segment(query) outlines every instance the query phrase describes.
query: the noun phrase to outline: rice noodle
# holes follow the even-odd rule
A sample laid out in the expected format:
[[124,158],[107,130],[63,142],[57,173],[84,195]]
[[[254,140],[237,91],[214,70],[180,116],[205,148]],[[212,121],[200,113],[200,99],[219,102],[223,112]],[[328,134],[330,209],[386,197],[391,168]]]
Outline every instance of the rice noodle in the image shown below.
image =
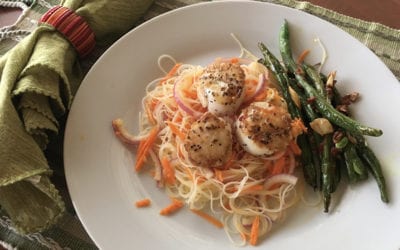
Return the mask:
[[[142,99],[143,110],[153,110],[152,117],[160,128],[159,137],[149,153],[155,173],[153,178],[158,182],[162,181],[162,175],[161,158],[168,157],[175,172],[175,184],[162,183],[167,195],[184,201],[189,208],[197,210],[207,209],[223,222],[225,231],[229,238],[235,245],[242,246],[246,244],[246,238],[250,236],[251,224],[256,215],[260,217],[259,234],[260,238],[269,232],[274,222],[281,220],[285,217],[285,210],[294,205],[299,199],[299,195],[296,189],[297,177],[293,175],[296,163],[294,155],[290,148],[267,157],[254,156],[246,152],[236,143],[233,147],[235,158],[229,168],[223,169],[201,168],[193,165],[184,146],[182,139],[175,135],[169,126],[165,126],[167,121],[172,124],[184,134],[186,134],[191,125],[197,118],[204,113],[204,108],[199,98],[194,99],[185,95],[184,89],[196,94],[198,87],[195,80],[204,68],[187,64],[182,64],[173,76],[167,79],[159,78],[149,83],[146,89],[146,96]],[[286,165],[284,169],[285,173],[277,175],[271,175],[271,167],[275,162],[285,156]],[[258,80],[255,90],[254,95],[267,87],[265,83],[265,75],[250,76]],[[162,55],[158,61],[159,66],[167,75],[167,70],[163,66],[166,60],[176,64],[176,60],[170,56]],[[149,121],[149,114],[141,115],[142,131],[149,131],[152,125]],[[246,61],[257,59],[252,56],[242,47],[241,51]],[[265,188],[255,189],[261,186]]]

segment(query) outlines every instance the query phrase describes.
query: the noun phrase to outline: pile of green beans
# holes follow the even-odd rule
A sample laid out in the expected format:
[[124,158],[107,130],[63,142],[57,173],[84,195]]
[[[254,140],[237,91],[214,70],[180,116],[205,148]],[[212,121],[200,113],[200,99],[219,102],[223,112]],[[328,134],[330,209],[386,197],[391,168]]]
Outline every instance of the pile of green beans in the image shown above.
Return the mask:
[[[323,192],[324,212],[328,212],[331,201],[331,196],[336,190],[342,178],[344,172],[347,176],[349,183],[354,183],[368,179],[369,173],[374,177],[378,185],[382,201],[388,203],[389,199],[384,177],[380,163],[373,151],[368,146],[364,136],[380,136],[383,132],[379,129],[368,127],[351,118],[348,114],[344,113],[336,108],[342,103],[342,97],[333,84],[333,91],[328,91],[327,81],[328,77],[320,73],[311,66],[303,62],[296,63],[292,55],[289,36],[289,23],[285,20],[280,30],[279,37],[279,46],[282,64],[262,42],[258,44],[263,56],[262,63],[275,74],[282,96],[286,101],[292,118],[301,118],[308,128],[307,132],[299,136],[297,141],[302,151],[300,157],[305,180],[310,185],[317,191]],[[335,132],[321,135],[312,130],[308,124],[316,118],[326,118],[333,126]],[[289,88],[296,92],[301,104],[301,108],[296,105],[290,93]]]

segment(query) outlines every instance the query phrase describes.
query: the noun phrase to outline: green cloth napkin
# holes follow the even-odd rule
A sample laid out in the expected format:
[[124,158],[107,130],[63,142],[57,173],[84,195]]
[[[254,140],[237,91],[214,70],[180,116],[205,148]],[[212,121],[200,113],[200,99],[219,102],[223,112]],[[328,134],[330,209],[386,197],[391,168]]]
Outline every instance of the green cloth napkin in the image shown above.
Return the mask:
[[[392,29],[380,24],[368,22],[342,15],[333,11],[322,8],[311,4],[307,2],[291,0],[264,0],[262,1],[275,3],[302,10],[322,18],[334,24],[343,29],[358,39],[375,53],[392,71],[400,80],[400,30]],[[80,224],[78,219],[73,214],[72,208],[69,208],[63,217],[61,217],[57,224],[41,233],[21,235],[13,229],[11,220],[0,212],[0,246],[2,240],[19,249],[61,249],[65,248],[74,249],[96,249],[96,246],[92,243]],[[44,0],[40,1],[28,0],[22,0],[18,1],[29,4],[33,3],[32,7],[25,14],[15,26],[11,27],[6,35],[14,38],[9,40],[0,41],[0,55],[14,45],[19,39],[19,35],[23,34],[30,29],[32,19],[38,19],[43,12],[47,9],[45,3],[53,4],[56,0]],[[192,4],[203,2],[202,0],[155,0],[154,3],[138,22],[143,22],[170,10]],[[53,182],[61,192],[62,196],[66,202],[68,209],[68,194],[59,180]],[[90,67],[96,59],[98,55],[94,54],[87,60],[82,63]],[[58,133],[62,133],[62,125],[59,121]],[[62,176],[62,171],[55,170],[54,174]],[[48,145],[46,150],[53,150],[53,145]],[[0,66],[5,58],[0,57]],[[16,0],[9,0],[6,2],[19,2]],[[51,107],[56,107],[53,102]],[[51,166],[58,165],[49,163]],[[0,40],[2,31],[0,29]],[[6,1],[0,1],[0,4]]]
[[[48,177],[53,173],[43,152],[51,140],[60,134],[60,122],[67,113],[83,76],[79,61],[75,50],[67,40],[50,25],[42,24],[4,55],[0,59],[0,182],[0,204],[11,219],[15,228],[24,233],[38,232],[54,224],[59,217],[64,213],[65,207],[63,200]],[[152,0],[64,0],[59,4],[71,9],[84,18],[95,33],[97,44],[108,44],[130,29],[151,4]]]
[[400,30],[388,27],[379,23],[365,21],[351,17],[317,6],[305,1],[287,0],[261,0],[264,2],[270,2],[283,5],[304,11],[319,17],[341,28],[356,38],[378,56],[394,74],[399,81],[400,79]]

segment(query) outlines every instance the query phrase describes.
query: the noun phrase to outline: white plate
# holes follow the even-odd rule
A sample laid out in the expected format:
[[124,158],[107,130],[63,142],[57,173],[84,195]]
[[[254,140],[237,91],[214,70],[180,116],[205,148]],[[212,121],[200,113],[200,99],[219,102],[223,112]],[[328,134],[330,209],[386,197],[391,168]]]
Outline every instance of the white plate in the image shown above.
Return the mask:
[[[133,172],[134,156],[114,137],[111,127],[111,120],[120,116],[127,121],[130,130],[137,129],[137,114],[140,110],[140,101],[144,93],[144,86],[153,79],[162,75],[156,64],[159,55],[167,53],[182,62],[205,65],[219,56],[235,56],[239,54],[239,48],[229,34],[235,33],[247,48],[259,55],[256,42],[263,41],[277,54],[278,31],[284,19],[289,20],[295,54],[307,48],[312,49],[311,60],[316,62],[320,59],[321,51],[313,39],[319,37],[326,47],[329,54],[324,70],[337,70],[337,79],[343,91],[357,90],[362,96],[362,100],[352,108],[355,115],[363,123],[383,129],[384,135],[379,138],[368,138],[371,145],[383,163],[391,196],[391,203],[387,205],[381,202],[376,184],[372,179],[360,185],[351,186],[341,191],[340,199],[335,200],[332,214],[323,214],[321,207],[307,208],[301,206],[291,212],[284,223],[274,229],[260,245],[269,249],[330,249],[334,250],[341,249],[390,249],[395,250],[400,248],[398,233],[400,226],[400,171],[398,167],[400,162],[400,131],[397,126],[400,122],[397,109],[400,105],[400,84],[380,60],[369,50],[345,32],[325,21],[300,11],[267,3],[234,1],[205,3],[179,9],[153,19],[131,31],[112,46],[98,61],[87,75],[78,92],[69,115],[65,139],[65,169],[70,193],[77,212],[89,234],[101,249],[234,249],[223,231],[215,228],[191,213],[184,210],[171,217],[163,217],[158,214],[159,210],[169,202],[162,190],[157,189],[150,177],[145,174],[137,174]],[[133,202],[144,197],[150,197],[154,203],[150,208],[136,209]],[[249,246],[244,249],[254,249]]]

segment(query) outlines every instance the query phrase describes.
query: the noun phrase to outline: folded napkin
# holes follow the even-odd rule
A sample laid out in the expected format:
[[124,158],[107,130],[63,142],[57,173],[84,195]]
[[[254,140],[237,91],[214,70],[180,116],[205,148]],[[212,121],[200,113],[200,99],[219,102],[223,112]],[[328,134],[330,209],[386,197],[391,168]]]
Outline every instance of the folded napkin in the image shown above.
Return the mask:
[[[57,219],[63,214],[65,207],[63,200],[49,178],[52,172],[43,151],[51,141],[62,135],[61,123],[69,109],[83,76],[77,52],[67,39],[51,25],[41,24],[33,32],[0,58],[0,206],[8,214],[14,225],[21,232],[26,233],[40,231],[54,224]],[[130,29],[151,4],[151,0],[64,0],[59,4],[75,11],[77,15],[84,18],[94,32],[97,44],[108,44]]]

